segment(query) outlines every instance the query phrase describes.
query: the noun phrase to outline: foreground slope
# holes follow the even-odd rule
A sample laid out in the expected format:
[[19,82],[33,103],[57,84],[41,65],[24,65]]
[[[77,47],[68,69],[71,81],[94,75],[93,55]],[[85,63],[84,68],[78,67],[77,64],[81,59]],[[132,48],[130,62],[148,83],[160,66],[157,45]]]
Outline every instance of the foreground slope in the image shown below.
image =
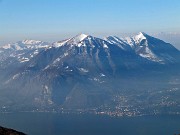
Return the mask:
[[0,134],[3,135],[26,135],[24,133],[16,131],[16,130],[6,128],[2,127],[0,127]]

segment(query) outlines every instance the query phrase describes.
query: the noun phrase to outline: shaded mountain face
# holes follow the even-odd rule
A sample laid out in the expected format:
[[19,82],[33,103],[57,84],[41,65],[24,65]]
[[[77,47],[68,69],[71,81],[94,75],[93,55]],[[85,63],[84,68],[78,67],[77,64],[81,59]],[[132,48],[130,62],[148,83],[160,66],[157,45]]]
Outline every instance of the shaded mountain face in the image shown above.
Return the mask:
[[[97,38],[89,35],[81,34],[69,39],[50,44],[41,41],[27,40],[4,46],[0,48],[0,68],[1,78],[0,91],[2,96],[0,106],[6,108],[14,108],[11,110],[30,110],[36,108],[56,108],[61,107],[70,109],[95,108],[102,106],[114,106],[113,97],[118,94],[137,92],[137,89],[144,90],[154,87],[154,82],[161,80],[162,83],[166,84],[172,79],[178,79],[180,58],[180,52],[170,44],[150,36],[144,33],[140,33],[133,37],[128,37],[123,39],[113,36],[108,37],[104,39]],[[142,86],[147,83],[149,85]]]

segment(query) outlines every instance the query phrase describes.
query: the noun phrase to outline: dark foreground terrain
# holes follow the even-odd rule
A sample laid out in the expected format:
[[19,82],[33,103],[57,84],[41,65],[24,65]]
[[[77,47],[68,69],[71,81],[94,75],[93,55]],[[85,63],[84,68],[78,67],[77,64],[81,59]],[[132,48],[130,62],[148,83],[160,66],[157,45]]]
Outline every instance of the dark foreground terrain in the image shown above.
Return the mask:
[[26,135],[24,133],[16,131],[16,130],[5,128],[0,126],[0,135]]

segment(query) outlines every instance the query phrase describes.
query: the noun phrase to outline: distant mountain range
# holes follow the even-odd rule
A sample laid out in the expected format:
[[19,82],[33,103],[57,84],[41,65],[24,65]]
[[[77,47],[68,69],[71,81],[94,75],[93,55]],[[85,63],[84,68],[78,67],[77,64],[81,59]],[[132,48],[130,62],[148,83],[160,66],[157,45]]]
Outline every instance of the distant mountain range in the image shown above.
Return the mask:
[[[172,45],[161,40],[150,36],[145,33],[141,32],[132,37],[123,38],[119,38],[115,36],[110,36],[103,39],[83,34],[78,35],[72,38],[61,41],[55,42],[51,44],[43,41],[25,40],[10,44],[0,47],[0,106],[2,111],[13,110],[44,110],[62,108],[69,109],[106,108],[108,107],[114,109],[122,103],[125,103],[121,106],[132,106],[135,108],[146,105],[152,100],[153,103],[160,105],[161,100],[157,100],[157,98],[162,98],[161,96],[154,99],[149,99],[151,94],[156,91],[158,92],[165,88],[171,89],[175,88],[179,89],[180,61],[180,51]],[[176,99],[175,100],[169,101],[178,104],[179,100],[176,98],[177,94],[171,97]],[[121,100],[122,97],[126,97],[128,104]],[[143,93],[144,95],[139,99],[136,98]],[[143,102],[148,99],[147,103]],[[135,100],[134,103],[130,100]]]

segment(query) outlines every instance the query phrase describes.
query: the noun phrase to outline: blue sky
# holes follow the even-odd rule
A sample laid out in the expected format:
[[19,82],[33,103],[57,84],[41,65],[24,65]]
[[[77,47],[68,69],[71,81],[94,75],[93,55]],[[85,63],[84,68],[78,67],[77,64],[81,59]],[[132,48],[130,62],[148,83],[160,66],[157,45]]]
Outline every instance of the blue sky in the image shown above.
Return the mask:
[[97,36],[112,35],[120,35],[123,33],[135,33],[141,31],[148,33],[171,32],[180,33],[180,0],[0,0],[0,43],[12,41],[19,40],[26,38],[46,40],[60,40],[64,38],[69,37],[76,35],[80,33],[85,33]]

